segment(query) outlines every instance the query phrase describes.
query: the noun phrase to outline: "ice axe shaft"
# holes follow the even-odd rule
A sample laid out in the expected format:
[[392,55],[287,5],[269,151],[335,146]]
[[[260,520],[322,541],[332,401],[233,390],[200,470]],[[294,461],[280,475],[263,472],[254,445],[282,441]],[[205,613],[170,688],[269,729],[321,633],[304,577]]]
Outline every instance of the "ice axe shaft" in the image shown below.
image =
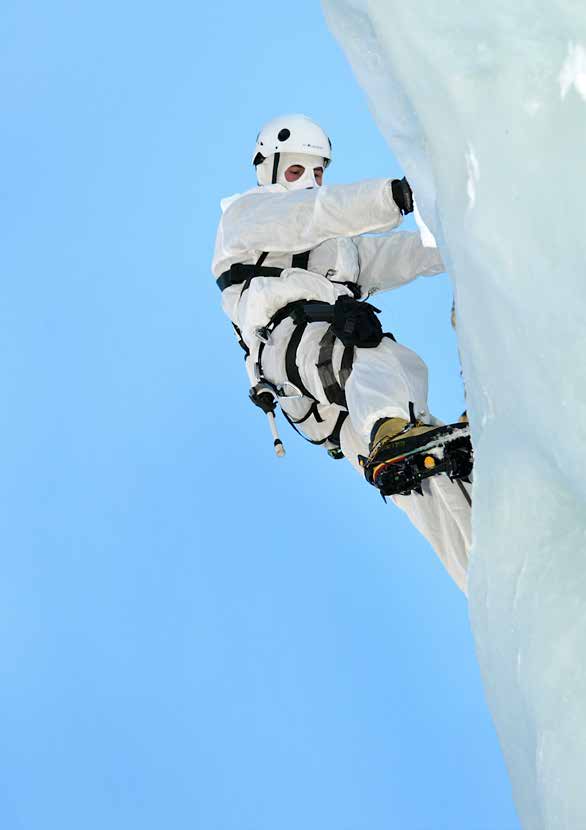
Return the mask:
[[272,435],[273,436],[275,452],[278,457],[283,457],[286,453],[285,448],[279,436],[276,423],[274,412],[267,412],[267,416]]

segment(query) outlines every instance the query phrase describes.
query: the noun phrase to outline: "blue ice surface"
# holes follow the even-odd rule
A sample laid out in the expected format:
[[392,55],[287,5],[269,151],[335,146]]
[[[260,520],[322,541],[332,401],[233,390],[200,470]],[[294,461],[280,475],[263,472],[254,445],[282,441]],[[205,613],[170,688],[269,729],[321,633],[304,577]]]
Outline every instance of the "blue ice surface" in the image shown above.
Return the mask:
[[586,801],[583,784],[586,767],[586,674],[582,665],[586,639],[586,580],[583,458],[586,433],[586,396],[582,370],[585,345],[586,294],[584,283],[583,181],[586,173],[586,13],[581,5],[558,2],[537,5],[482,2],[466,7],[455,0],[426,6],[363,0],[326,0],[324,6],[330,23],[369,98],[374,115],[421,198],[422,212],[437,236],[455,284],[459,336],[475,450],[474,543],[469,590],[471,618],[487,695],[508,767],[519,817],[527,830],[563,830],[586,826]]

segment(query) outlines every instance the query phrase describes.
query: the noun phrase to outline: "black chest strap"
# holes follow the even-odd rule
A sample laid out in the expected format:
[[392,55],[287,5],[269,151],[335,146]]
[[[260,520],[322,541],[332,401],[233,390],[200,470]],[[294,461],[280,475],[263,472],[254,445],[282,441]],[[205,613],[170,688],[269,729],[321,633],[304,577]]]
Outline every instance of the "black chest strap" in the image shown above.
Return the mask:
[[228,270],[221,275],[216,281],[217,286],[222,291],[231,286],[245,283],[258,276],[269,277],[279,277],[284,269],[280,268],[263,266],[256,264],[247,264],[236,263]]
[[[268,256],[268,252],[263,252],[255,264],[249,264],[235,263],[216,280],[217,287],[222,291],[231,286],[248,283],[256,277],[280,277],[284,269],[279,267],[274,267],[264,266],[263,263]],[[292,267],[307,270],[309,261],[310,251],[292,255]],[[246,284],[244,290],[249,286]]]
[[304,252],[293,255],[292,260],[292,267],[307,270],[309,261],[310,251]]

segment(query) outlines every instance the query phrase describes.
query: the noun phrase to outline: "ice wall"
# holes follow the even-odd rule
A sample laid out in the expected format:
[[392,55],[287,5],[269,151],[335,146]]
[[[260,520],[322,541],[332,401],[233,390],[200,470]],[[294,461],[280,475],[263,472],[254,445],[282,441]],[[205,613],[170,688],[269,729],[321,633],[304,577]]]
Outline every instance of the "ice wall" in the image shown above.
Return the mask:
[[424,217],[438,237],[455,283],[461,347],[476,454],[474,505],[475,543],[470,580],[470,613],[487,694],[509,770],[518,811],[525,830],[575,830],[586,827],[586,239],[586,5],[583,1],[488,0],[423,0],[413,3],[383,0],[324,0],[325,15],[369,98],[374,115],[413,186]]

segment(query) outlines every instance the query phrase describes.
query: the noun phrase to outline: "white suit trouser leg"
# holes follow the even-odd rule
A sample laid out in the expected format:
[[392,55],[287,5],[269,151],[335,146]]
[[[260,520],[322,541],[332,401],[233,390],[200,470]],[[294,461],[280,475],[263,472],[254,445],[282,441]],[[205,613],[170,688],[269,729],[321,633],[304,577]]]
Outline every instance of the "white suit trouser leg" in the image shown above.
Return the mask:
[[[470,495],[472,486],[463,483],[453,482],[444,475],[426,479],[422,484],[423,496],[413,493],[407,496],[397,495],[391,497],[394,503],[407,514],[411,522],[427,540],[458,587],[466,594],[467,588],[467,575],[469,555],[471,544],[471,508],[462,488]],[[354,429],[349,417],[341,429],[341,447],[345,456],[361,474],[362,470],[357,459],[358,455],[368,455],[368,445]]]
[[[349,415],[341,431],[341,447],[347,459],[361,472],[357,455],[368,455],[371,430],[379,419],[389,417],[410,418],[410,403],[421,421],[435,423],[427,407],[427,367],[415,352],[385,337],[376,349],[355,348],[352,371],[344,387]],[[426,537],[458,586],[466,592],[466,575],[470,545],[470,508],[461,487],[444,476],[438,476],[423,482],[424,495],[394,496],[393,501],[408,514],[413,524]],[[327,404],[317,365],[319,358],[319,343],[329,325],[316,323],[308,325],[298,348],[296,358],[301,378],[308,391],[319,401]],[[285,352],[293,327],[291,321],[284,321],[272,335],[271,344],[264,350],[263,367],[265,376],[275,384],[286,381]],[[338,378],[344,347],[340,341],[336,341],[332,358],[334,372]]]
[[413,405],[416,416],[424,421],[429,417],[427,404],[428,384],[428,374],[426,365],[416,353],[389,338],[385,337],[376,348],[355,348],[353,368],[345,387],[345,391],[350,417],[357,432],[369,442],[372,429],[377,421],[383,418],[398,417],[410,420],[410,405]]

